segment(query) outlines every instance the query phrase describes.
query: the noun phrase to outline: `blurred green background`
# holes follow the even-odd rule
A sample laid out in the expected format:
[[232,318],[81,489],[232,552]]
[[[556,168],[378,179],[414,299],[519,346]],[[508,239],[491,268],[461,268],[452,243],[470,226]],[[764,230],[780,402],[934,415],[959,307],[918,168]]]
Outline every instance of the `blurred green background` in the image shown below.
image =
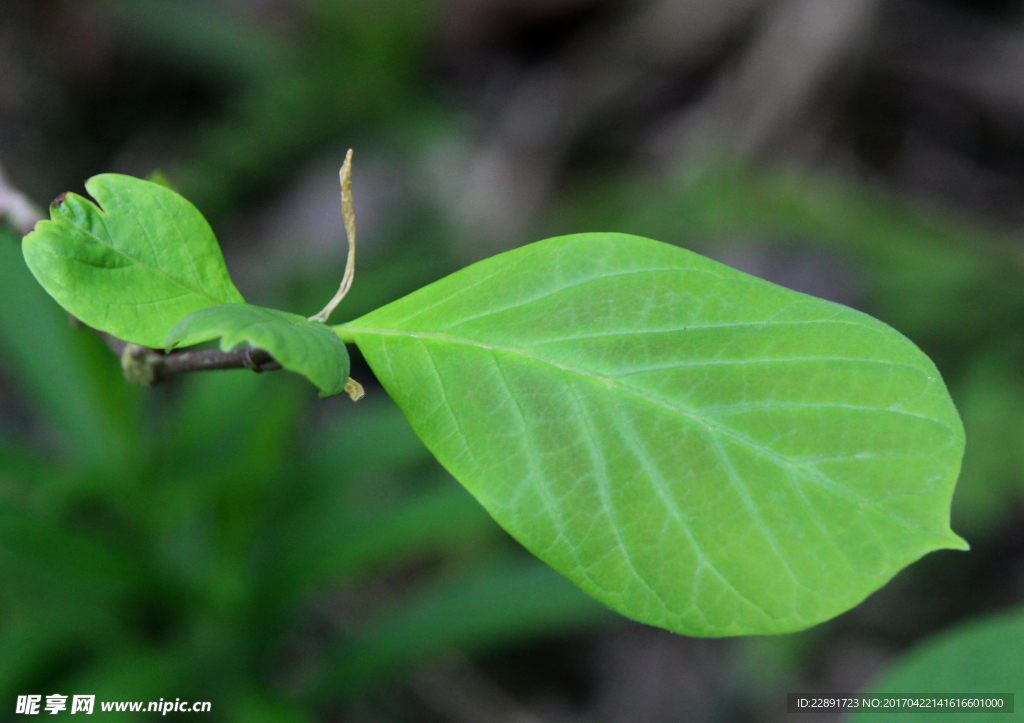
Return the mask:
[[786,693],[854,695],[913,643],[979,614],[1021,606],[1024,589],[1024,3],[1005,0],[5,0],[0,5],[0,161],[10,182],[40,205],[103,171],[145,176],[158,168],[210,218],[245,298],[303,314],[314,313],[335,291],[346,259],[336,174],[347,147],[355,147],[354,193],[361,240],[356,282],[335,320],[350,319],[482,257],[556,234],[614,229],[676,243],[786,286],[860,308],[897,327],[937,360],[965,420],[969,445],[953,511],[954,529],[970,541],[972,552],[930,554],[850,613],[804,633],[774,638],[695,641],[612,616],[519,548],[429,456],[357,355],[352,375],[368,388],[365,401],[316,400],[314,389],[291,375],[217,371],[141,390],[123,382],[117,362],[94,335],[72,326],[26,271],[14,231],[0,232],[0,720],[13,719],[17,694],[86,693],[107,700],[211,700],[210,721],[621,723],[783,720]]

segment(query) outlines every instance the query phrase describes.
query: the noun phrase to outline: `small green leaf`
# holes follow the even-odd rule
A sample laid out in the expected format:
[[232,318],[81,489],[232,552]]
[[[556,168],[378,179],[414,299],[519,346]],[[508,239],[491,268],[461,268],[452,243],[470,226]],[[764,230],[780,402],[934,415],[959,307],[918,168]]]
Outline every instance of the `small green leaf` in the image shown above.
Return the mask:
[[175,323],[200,308],[243,300],[230,278],[214,234],[200,212],[185,199],[163,185],[122,175],[104,174],[90,178],[85,187],[103,208],[71,192],[51,206],[51,220],[41,222],[23,241],[24,258],[38,281],[65,309],[90,326],[136,344],[158,349]]
[[348,377],[350,365],[347,351],[341,339],[328,327],[292,313],[245,304],[225,304],[199,310],[184,319],[172,329],[166,340],[166,350],[170,350],[182,342],[197,343],[219,338],[221,349],[227,351],[244,343],[268,351],[284,368],[303,375],[319,388],[321,398],[342,392]]
[[668,244],[620,234],[581,234],[542,241],[481,262],[337,329],[355,340],[376,374],[431,451],[517,540],[595,597],[631,618],[695,636],[783,633],[824,621],[857,604],[902,568],[933,549],[967,547],[949,528],[950,502],[964,447],[963,427],[938,372],[925,355],[897,331],[855,310],[787,290]]
[[[1019,717],[1019,707],[1024,701],[1024,657],[1020,654],[1024,646],[1024,614],[1018,610],[1010,614],[999,615],[968,623],[929,639],[901,659],[883,678],[868,689],[860,698],[955,696],[959,698],[990,698],[994,695],[1014,694],[1015,720]],[[917,710],[912,720],[924,722],[954,720],[969,723],[1004,719],[991,714],[999,710],[982,711],[962,710],[951,711],[947,708],[930,711]],[[870,713],[854,714],[851,718],[852,723],[878,723],[906,720],[906,710],[887,711],[871,709]]]

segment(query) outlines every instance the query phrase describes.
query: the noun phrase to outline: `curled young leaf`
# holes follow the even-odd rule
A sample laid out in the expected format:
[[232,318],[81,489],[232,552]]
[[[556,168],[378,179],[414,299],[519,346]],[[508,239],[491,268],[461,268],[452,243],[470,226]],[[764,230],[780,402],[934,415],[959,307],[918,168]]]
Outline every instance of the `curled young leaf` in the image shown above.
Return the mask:
[[246,304],[226,304],[199,310],[184,319],[171,330],[166,340],[167,352],[184,341],[192,344],[219,338],[221,349],[226,351],[245,344],[267,351],[283,368],[303,375],[319,388],[321,397],[331,396],[345,390],[350,368],[349,356],[343,342],[329,327],[287,312]]
[[672,245],[620,234],[581,234],[543,241],[482,261],[338,329],[355,340],[376,374],[431,451],[514,537],[586,591],[628,617],[687,634],[706,636],[777,633],[801,629],[844,612],[929,550],[967,547],[949,528],[950,502],[964,447],[963,427],[936,368],[906,337],[865,314],[776,286]]
[[105,174],[90,178],[85,187],[100,205],[69,192],[51,206],[51,219],[38,223],[35,230],[23,239],[23,254],[36,279],[64,308],[86,324],[136,345],[159,348],[170,330],[182,318],[202,307],[244,301],[230,278],[214,234],[201,213],[183,197],[160,184],[123,175]]

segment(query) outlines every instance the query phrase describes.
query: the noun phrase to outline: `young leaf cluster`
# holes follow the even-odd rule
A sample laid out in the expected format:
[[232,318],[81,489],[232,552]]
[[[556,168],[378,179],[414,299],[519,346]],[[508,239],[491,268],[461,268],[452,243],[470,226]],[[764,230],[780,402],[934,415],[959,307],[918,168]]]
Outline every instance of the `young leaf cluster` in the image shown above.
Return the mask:
[[207,221],[191,203],[164,185],[123,175],[105,174],[89,179],[85,188],[100,205],[73,193],[64,194],[51,205],[51,220],[41,222],[22,242],[26,261],[39,282],[65,309],[87,325],[133,344],[157,349],[191,345],[219,337],[224,350],[246,344],[266,350],[285,368],[305,375],[326,396],[342,392],[348,379],[349,359],[343,343],[326,328],[296,315],[246,304],[230,278],[219,245]]

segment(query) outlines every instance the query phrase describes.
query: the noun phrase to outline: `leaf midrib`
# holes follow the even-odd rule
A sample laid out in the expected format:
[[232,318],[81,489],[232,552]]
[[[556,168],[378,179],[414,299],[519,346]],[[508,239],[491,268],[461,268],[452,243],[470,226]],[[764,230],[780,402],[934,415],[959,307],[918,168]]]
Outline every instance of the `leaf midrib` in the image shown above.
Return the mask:
[[[426,339],[473,347],[484,350],[509,353],[593,380],[610,389],[614,388],[624,393],[673,413],[678,414],[704,427],[713,434],[717,432],[732,439],[794,472],[801,471],[826,488],[844,497],[855,504],[872,508],[900,523],[924,533],[930,537],[935,537],[935,533],[880,507],[876,501],[863,499],[850,490],[843,487],[822,472],[807,465],[797,463],[727,427],[713,422],[695,412],[677,407],[644,393],[640,390],[620,383],[615,379],[531,353],[525,349],[452,336],[434,332],[417,332],[361,327],[346,325],[344,330],[356,334],[373,334],[384,336]],[[946,427],[937,420],[926,418],[940,425]],[[885,412],[889,410],[879,409],[875,411]]]
[[[775,621],[786,619],[786,615],[774,615],[742,591],[717,565],[704,549],[678,505],[665,492],[666,483],[661,472],[651,468],[649,461],[645,458],[635,438],[635,432],[630,430],[630,443],[647,472],[660,482],[651,481],[652,488],[665,506],[667,514],[677,520],[698,558],[698,566],[707,568],[731,594],[744,604],[750,606],[767,619]],[[814,592],[795,572],[777,540],[764,522],[755,502],[749,497],[749,491],[733,470],[729,472],[730,481],[739,488],[749,512],[756,520],[770,542],[772,549],[795,586]],[[709,626],[725,630],[729,626],[711,625],[701,608],[694,604],[684,611],[673,609],[650,584],[629,557],[627,546],[619,540],[617,546],[626,555],[628,564],[634,575],[658,600],[667,614],[682,619],[691,612],[698,614]],[[816,525],[828,541],[846,561],[851,574],[860,574],[850,562],[848,554],[839,546],[826,528],[816,519]],[[424,348],[444,397],[443,381],[429,348],[421,337],[431,338],[431,334],[416,334]],[[496,344],[487,357],[491,358],[508,393],[512,393],[495,352],[502,349]],[[731,461],[717,438],[712,435],[712,439],[724,464],[731,465]],[[608,590],[589,576],[577,557],[577,567],[588,581],[598,589]],[[560,516],[551,514],[561,537],[567,540]],[[513,395],[522,431],[528,430],[518,402]],[[796,493],[803,499],[812,513],[815,509],[797,485]],[[445,397],[444,402],[458,428],[459,423],[453,409]],[[550,493],[541,482],[536,488],[550,501]],[[887,512],[889,516],[903,524],[918,527]],[[468,442],[463,435],[463,447],[472,455]],[[856,503],[862,505],[872,504],[854,497]],[[478,348],[486,348],[484,344],[474,344]],[[606,501],[605,510],[613,509]],[[559,505],[548,505],[556,511]],[[800,617],[796,612],[790,612],[791,616]],[[390,334],[394,336],[409,336],[404,334]],[[594,436],[591,428],[588,435]],[[574,555],[576,549],[570,545]]]
[[[179,287],[195,295],[200,296],[219,303],[235,303],[228,299],[217,298],[201,290],[197,290],[164,272],[159,268],[151,265],[105,241],[100,237],[84,228],[73,223],[62,217],[57,223],[65,223],[85,236],[92,239],[100,245],[149,270]],[[102,210],[98,212],[103,219],[104,227],[109,234],[106,215]]]

